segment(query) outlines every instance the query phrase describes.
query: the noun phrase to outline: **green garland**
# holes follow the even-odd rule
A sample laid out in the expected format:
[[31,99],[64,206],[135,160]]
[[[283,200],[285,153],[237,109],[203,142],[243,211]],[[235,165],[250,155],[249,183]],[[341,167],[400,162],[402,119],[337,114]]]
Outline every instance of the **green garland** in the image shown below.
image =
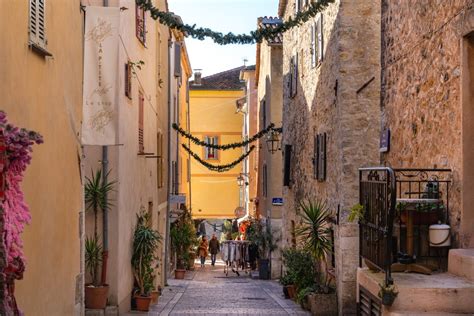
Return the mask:
[[271,40],[294,27],[299,26],[313,17],[326,8],[330,4],[335,0],[320,0],[310,3],[307,10],[298,12],[295,18],[290,17],[288,20],[273,28],[260,28],[247,34],[234,34],[231,32],[225,34],[213,31],[208,28],[196,27],[196,25],[190,25],[181,23],[173,13],[161,11],[154,6],[151,0],[136,0],[136,4],[147,11],[150,11],[151,16],[154,20],[158,20],[162,24],[182,32],[187,35],[199,40],[203,40],[207,37],[211,38],[214,42],[220,45],[235,44],[252,44],[256,42],[260,43],[264,39]]
[[251,146],[248,152],[247,152],[231,163],[224,165],[214,165],[207,162],[201,159],[200,156],[193,152],[189,147],[182,143],[182,147],[196,160],[211,171],[224,172],[228,171],[233,168],[239,163],[243,160],[250,155],[250,154],[255,148],[255,146]]
[[209,144],[203,141],[182,129],[182,128],[175,123],[172,124],[173,129],[174,129],[184,137],[188,138],[190,140],[195,144],[200,146],[222,150],[234,149],[246,146],[251,143],[262,137],[269,132],[275,130],[273,122],[269,125],[263,130],[262,130],[247,140],[239,143],[233,143],[220,145],[216,144]]

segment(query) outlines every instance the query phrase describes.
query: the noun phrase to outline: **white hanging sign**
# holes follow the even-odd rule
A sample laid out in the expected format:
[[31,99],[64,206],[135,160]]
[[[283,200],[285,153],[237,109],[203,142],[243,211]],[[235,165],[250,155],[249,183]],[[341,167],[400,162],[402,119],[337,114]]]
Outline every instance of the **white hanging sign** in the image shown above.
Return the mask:
[[118,141],[118,95],[119,79],[118,71],[119,59],[119,32],[120,12],[118,7],[98,7],[88,6],[86,13],[84,51],[84,70],[83,105],[82,145],[116,145]]

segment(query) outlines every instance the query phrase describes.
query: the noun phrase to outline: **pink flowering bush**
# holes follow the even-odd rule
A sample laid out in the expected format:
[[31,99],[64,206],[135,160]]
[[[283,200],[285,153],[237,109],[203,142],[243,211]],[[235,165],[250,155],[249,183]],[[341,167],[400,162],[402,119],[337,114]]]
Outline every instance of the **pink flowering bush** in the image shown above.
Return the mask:
[[[4,149],[0,153],[0,170],[4,183],[0,183],[4,190],[4,200],[0,201],[3,212],[3,239],[6,259],[6,266],[3,272],[6,278],[7,284],[13,284],[13,279],[17,279],[21,278],[23,273],[25,260],[23,252],[23,243],[21,237],[23,231],[26,224],[30,223],[31,217],[20,186],[23,179],[23,174],[27,167],[31,161],[32,145],[43,143],[42,136],[35,132],[13,126],[7,122],[6,114],[0,110],[0,132],[3,136]],[[10,299],[10,307],[15,310],[17,305],[14,303],[13,290],[7,288],[7,295]]]

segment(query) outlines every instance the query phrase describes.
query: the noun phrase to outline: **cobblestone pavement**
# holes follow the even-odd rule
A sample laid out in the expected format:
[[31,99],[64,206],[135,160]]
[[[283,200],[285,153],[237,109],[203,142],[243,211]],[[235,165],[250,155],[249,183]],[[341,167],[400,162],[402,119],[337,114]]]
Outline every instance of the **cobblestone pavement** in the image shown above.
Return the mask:
[[198,264],[194,272],[188,272],[184,280],[168,279],[169,286],[165,287],[158,303],[150,308],[149,316],[166,315],[310,315],[304,311],[293,301],[284,299],[281,286],[277,282],[252,279],[249,275],[242,272],[240,276],[230,272],[228,276],[223,273],[224,267],[222,262],[213,267],[208,264],[202,269]]

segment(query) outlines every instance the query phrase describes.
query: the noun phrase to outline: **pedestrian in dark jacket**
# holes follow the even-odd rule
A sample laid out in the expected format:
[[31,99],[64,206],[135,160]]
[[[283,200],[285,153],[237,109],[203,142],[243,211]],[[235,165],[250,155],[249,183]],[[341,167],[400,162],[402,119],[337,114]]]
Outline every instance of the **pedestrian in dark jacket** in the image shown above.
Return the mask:
[[217,254],[220,250],[220,245],[218,240],[215,235],[214,233],[212,236],[212,237],[209,242],[209,251],[211,255],[211,265],[214,266],[215,266],[216,256]]

